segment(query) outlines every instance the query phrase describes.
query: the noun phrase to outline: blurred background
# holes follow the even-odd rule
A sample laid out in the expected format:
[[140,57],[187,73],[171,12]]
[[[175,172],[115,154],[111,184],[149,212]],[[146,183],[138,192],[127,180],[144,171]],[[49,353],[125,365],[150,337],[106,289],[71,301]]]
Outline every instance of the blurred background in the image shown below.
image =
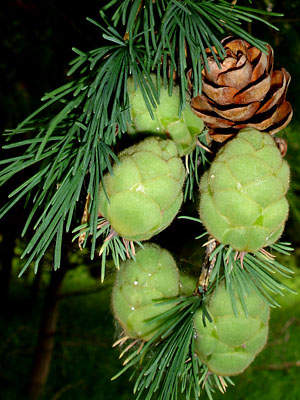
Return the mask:
[[[90,262],[87,250],[81,252],[67,237],[63,249],[63,268],[52,274],[53,248],[49,249],[36,276],[30,268],[22,277],[17,278],[23,263],[20,257],[28,239],[19,237],[28,211],[20,203],[0,221],[0,400],[14,400],[28,398],[50,400],[110,399],[133,400],[132,385],[127,374],[114,381],[109,379],[120,370],[119,352],[111,347],[116,337],[114,322],[110,309],[110,293],[114,275],[114,267],[109,267],[104,286],[100,284],[100,259]],[[10,0],[2,0],[0,10],[1,30],[0,89],[0,131],[13,128],[40,105],[40,99],[44,94],[65,83],[69,60],[75,57],[71,47],[86,51],[97,47],[102,43],[99,30],[85,20],[86,16],[97,19],[101,2],[88,0],[83,3],[66,0]],[[290,257],[280,256],[280,261],[295,271],[294,280],[285,283],[300,292],[300,172],[300,28],[300,0],[293,1],[265,0],[251,3],[255,7],[284,13],[284,17],[268,18],[281,29],[277,32],[260,23],[246,27],[256,36],[269,42],[275,51],[275,67],[284,67],[290,72],[292,79],[287,96],[294,109],[294,117],[290,124],[280,135],[288,140],[288,152],[286,157],[291,167],[292,181],[288,197],[291,208],[286,230],[282,239],[292,243],[295,250]],[[265,349],[243,375],[234,378],[235,387],[230,387],[225,395],[216,394],[215,399],[224,398],[234,400],[247,399],[300,400],[300,296],[288,294],[283,298],[278,299],[282,307],[272,311],[271,317],[269,341]],[[201,251],[194,238],[197,234],[197,226],[192,222],[177,220],[155,240],[162,246],[173,252],[179,264],[185,268],[194,267],[201,264]],[[15,185],[15,180],[1,189],[1,206],[6,203],[7,196]],[[193,213],[193,204],[187,204],[181,213]],[[8,150],[1,150],[1,160],[11,155]],[[247,1],[238,0],[239,5],[248,5]],[[33,386],[33,377],[38,380],[39,384]],[[14,177],[22,182],[24,176]],[[1,145],[5,142],[2,136]]]

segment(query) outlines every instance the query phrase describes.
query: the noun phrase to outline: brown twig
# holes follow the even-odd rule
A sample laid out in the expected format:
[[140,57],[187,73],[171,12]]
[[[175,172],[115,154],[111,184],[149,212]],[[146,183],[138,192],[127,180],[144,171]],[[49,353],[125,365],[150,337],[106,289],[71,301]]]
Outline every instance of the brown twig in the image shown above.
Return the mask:
[[90,346],[100,348],[106,348],[110,345],[111,341],[112,340],[104,340],[102,337],[101,340],[97,341],[96,342],[94,338],[90,340],[76,340],[72,341],[70,340],[61,342],[63,346],[70,347],[83,347]]
[[103,285],[103,284],[100,286],[92,287],[87,289],[81,290],[76,290],[62,293],[58,295],[59,299],[62,299],[75,296],[87,295],[91,294],[96,293],[105,289],[107,289],[108,285]]
[[[88,222],[90,216],[89,212],[89,208],[91,197],[89,192],[86,197],[86,200],[83,213],[81,220],[81,225],[82,225]],[[82,251],[82,246],[86,238],[86,232],[84,232],[83,233],[84,229],[83,227],[80,231],[82,232],[80,235],[78,239],[78,245],[80,250]]]
[[294,324],[300,325],[300,319],[294,316],[288,320],[280,330],[278,334],[275,336],[279,338],[279,339],[267,343],[267,347],[275,346],[279,346],[278,345],[288,341],[290,337],[290,333],[289,328]]
[[212,238],[211,237],[209,241],[205,243],[206,247],[206,252],[204,260],[201,268],[201,272],[198,281],[197,285],[194,292],[195,295],[203,295],[207,290],[211,274],[213,269],[216,262],[216,256],[211,260],[210,261],[210,257],[217,245],[216,239]]
[[84,384],[84,380],[82,379],[74,383],[70,383],[62,387],[59,391],[55,393],[52,400],[57,400],[67,391],[83,384]]
[[255,369],[260,370],[283,370],[295,367],[300,367],[300,360],[296,360],[298,361],[291,361],[278,364],[260,365],[256,366]]

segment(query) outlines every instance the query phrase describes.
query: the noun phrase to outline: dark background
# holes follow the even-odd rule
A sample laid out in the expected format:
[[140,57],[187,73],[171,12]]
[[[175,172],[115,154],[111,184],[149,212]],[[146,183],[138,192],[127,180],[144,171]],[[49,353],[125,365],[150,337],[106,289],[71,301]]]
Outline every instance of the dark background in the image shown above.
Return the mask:
[[[85,20],[87,16],[97,20],[102,2],[92,1],[79,2],[65,1],[16,1],[1,1],[0,18],[1,30],[0,53],[0,126],[1,132],[13,128],[40,105],[40,99],[44,94],[65,83],[69,61],[75,56],[71,49],[73,46],[85,51],[98,47],[101,43],[100,30]],[[109,273],[105,287],[99,283],[100,260],[90,261],[87,252],[79,253],[75,246],[66,244],[64,248],[65,272],[58,287],[60,293],[56,307],[57,324],[51,332],[53,351],[50,345],[49,374],[41,398],[46,400],[113,399],[132,400],[132,385],[127,382],[128,375],[111,383],[110,378],[121,368],[117,350],[112,350],[111,346],[116,336],[110,308],[110,286],[113,279],[113,272]],[[0,293],[1,297],[0,334],[0,399],[11,400],[26,398],[40,326],[45,315],[44,299],[52,282],[52,248],[46,255],[39,273],[35,276],[31,270],[21,278],[16,278],[23,262],[19,258],[27,238],[20,238],[25,212],[21,203],[0,222]],[[300,84],[300,20],[299,15],[300,1],[267,1],[252,2],[254,7],[271,7],[273,11],[284,12],[284,18],[270,18],[280,29],[278,33],[259,23],[246,27],[256,36],[269,42],[275,50],[275,67],[285,67],[290,73],[292,78],[287,97],[294,109],[294,118],[281,135],[288,140],[289,148],[287,156],[292,172],[292,182],[289,197],[291,209],[284,240],[292,242],[295,249],[294,254],[281,260],[295,270],[295,277],[291,285],[296,288],[300,287],[299,259],[300,255],[300,238],[299,233],[300,211],[299,199],[300,131],[299,96]],[[295,362],[300,360],[300,310],[298,297],[288,295],[280,301],[283,308],[275,310],[272,315],[269,344],[246,373],[235,379],[236,385],[225,397],[233,400],[242,399],[284,400],[288,396],[292,400],[300,399],[300,369]],[[161,245],[174,252],[179,262],[193,254],[198,245],[190,243],[196,235],[196,229],[192,223],[177,221],[158,238]],[[1,206],[5,202],[11,188],[16,186],[14,181],[1,188]],[[8,150],[0,152],[1,158],[8,158]],[[249,5],[246,1],[238,1],[242,5]]]

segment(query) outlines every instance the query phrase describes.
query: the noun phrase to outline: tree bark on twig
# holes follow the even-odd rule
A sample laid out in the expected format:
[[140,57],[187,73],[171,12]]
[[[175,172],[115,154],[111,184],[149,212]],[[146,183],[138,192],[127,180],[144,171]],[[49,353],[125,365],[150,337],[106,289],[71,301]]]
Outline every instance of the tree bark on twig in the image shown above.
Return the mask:
[[274,370],[272,371],[279,370],[283,370],[295,367],[300,367],[300,360],[296,361],[293,361],[285,362],[281,364],[277,364],[261,365],[255,367],[255,369],[260,370]]
[[42,275],[42,267],[41,265],[38,269],[37,273],[35,275],[31,289],[31,299],[32,303],[35,303],[38,297],[40,291],[40,287]]
[[[28,385],[25,393],[33,400],[38,399],[44,388],[50,368],[55,339],[56,328],[59,312],[59,302],[60,298],[59,296],[65,274],[67,270],[66,265],[63,265],[60,269],[51,273],[50,282],[45,295],[44,304],[37,343],[31,372]],[[66,253],[63,258],[65,264],[66,262]]]
[[93,294],[101,291],[108,288],[110,286],[108,285],[101,284],[101,286],[97,285],[97,286],[86,289],[85,289],[70,291],[59,294],[59,299],[63,299],[71,297],[81,296]]
[[[15,240],[16,234],[15,230],[9,229],[3,233],[3,239],[0,245],[1,259],[0,283],[0,303],[7,306],[7,301],[9,288],[11,280],[12,265],[12,261],[14,256]],[[4,311],[7,307],[5,306]]]

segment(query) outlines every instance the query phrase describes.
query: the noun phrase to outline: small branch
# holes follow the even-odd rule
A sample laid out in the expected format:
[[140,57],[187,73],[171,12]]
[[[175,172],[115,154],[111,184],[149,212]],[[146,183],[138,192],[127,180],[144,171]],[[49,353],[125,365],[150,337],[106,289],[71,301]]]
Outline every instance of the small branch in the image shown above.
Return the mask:
[[284,325],[280,331],[280,335],[281,335],[286,332],[286,331],[289,327],[295,323],[298,325],[300,325],[300,319],[297,317],[294,316],[288,320],[287,321]]
[[257,370],[283,370],[295,367],[300,367],[300,360],[296,361],[294,361],[286,362],[281,364],[277,364],[261,365],[254,367]]
[[196,288],[194,292],[195,295],[201,295],[204,294],[202,293],[207,291],[208,286],[211,274],[213,269],[216,262],[216,256],[215,258],[214,256],[212,260],[209,260],[210,257],[217,245],[217,243],[215,239],[211,237],[209,241],[205,243],[206,247],[206,251],[204,260],[201,268],[201,272],[199,278]]
[[290,17],[291,18],[274,18],[270,21],[273,23],[278,23],[295,22],[300,22],[300,18],[298,17],[294,18]]
[[[89,209],[91,198],[90,193],[88,193],[86,197],[86,200],[83,213],[81,220],[81,223],[82,225],[87,223],[90,217]],[[78,244],[79,248],[82,252],[83,249],[82,246],[85,241],[86,237],[86,233],[84,228],[82,228],[81,231],[82,232],[79,237],[78,240]]]
[[62,345],[68,347],[82,347],[91,346],[95,348],[98,347],[102,348],[106,348],[110,346],[111,342],[111,340],[103,340],[103,338],[102,337],[101,341],[97,341],[96,343],[95,339],[87,340],[80,340],[70,341],[72,340],[62,342]]
[[58,296],[59,299],[62,299],[75,296],[87,295],[95,293],[104,290],[105,288],[106,290],[109,285],[100,285],[102,286],[98,286],[91,288],[90,288],[83,290],[78,290],[70,291],[63,293]]
[[84,384],[84,380],[82,379],[74,383],[70,383],[61,388],[59,391],[54,394],[53,400],[58,400],[65,392],[78,386]]

